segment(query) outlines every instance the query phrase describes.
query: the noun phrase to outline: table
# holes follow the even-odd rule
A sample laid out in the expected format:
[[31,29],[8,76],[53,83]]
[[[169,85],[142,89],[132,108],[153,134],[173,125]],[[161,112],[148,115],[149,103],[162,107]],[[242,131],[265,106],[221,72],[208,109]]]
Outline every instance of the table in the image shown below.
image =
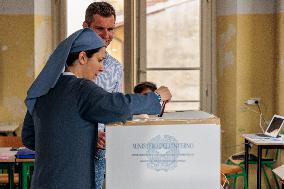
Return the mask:
[[8,181],[9,189],[14,189],[14,170],[15,160],[0,160],[0,168],[3,169],[7,169],[8,171]]
[[277,140],[269,138],[263,138],[257,137],[253,134],[243,134],[242,137],[244,137],[245,141],[245,167],[247,178],[247,183],[249,183],[248,180],[249,179],[248,174],[249,168],[248,164],[249,156],[249,152],[250,144],[256,145],[257,147],[257,158],[258,156],[257,165],[257,189],[261,189],[261,172],[262,154],[262,150],[265,149],[280,149],[284,148],[284,144],[283,135],[281,140]]
[[280,180],[281,185],[281,189],[284,189],[284,181],[282,180]]
[[8,171],[8,181],[9,189],[13,189],[14,187],[14,168],[16,163],[15,162],[15,157],[16,151],[10,151],[11,147],[1,147],[0,150],[0,169],[7,169]]
[[17,151],[10,151],[11,147],[0,147],[0,169],[7,169],[8,171],[8,181],[9,189],[14,189],[14,169],[16,165],[19,165],[19,188],[22,189],[28,189],[29,184],[31,184],[27,182],[31,179],[28,178],[31,177],[30,168],[31,167],[32,167],[34,163],[34,159],[21,159],[15,158],[15,155]]

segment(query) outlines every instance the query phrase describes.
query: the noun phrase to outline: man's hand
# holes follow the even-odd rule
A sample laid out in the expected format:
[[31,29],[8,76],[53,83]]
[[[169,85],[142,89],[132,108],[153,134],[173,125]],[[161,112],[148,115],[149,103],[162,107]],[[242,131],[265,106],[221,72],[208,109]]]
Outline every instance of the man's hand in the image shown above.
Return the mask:
[[105,132],[102,131],[98,131],[98,135],[97,148],[100,149],[105,149]]
[[172,96],[168,88],[164,86],[162,86],[158,88],[155,92],[157,92],[161,97],[161,101],[166,101],[166,102],[170,101]]

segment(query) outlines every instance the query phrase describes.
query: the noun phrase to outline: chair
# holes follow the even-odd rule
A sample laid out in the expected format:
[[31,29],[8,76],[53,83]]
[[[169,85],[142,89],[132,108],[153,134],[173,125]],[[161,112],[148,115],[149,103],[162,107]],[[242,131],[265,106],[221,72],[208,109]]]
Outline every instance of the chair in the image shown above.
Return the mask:
[[[23,147],[22,141],[20,137],[14,136],[0,136],[0,147],[9,147],[16,148]],[[9,182],[9,178],[7,173],[3,173],[3,170],[8,168],[4,164],[2,167],[1,165],[2,171],[2,173],[0,175],[0,184],[3,185],[7,185]],[[16,173],[14,175],[14,183],[19,184],[19,175],[20,174]]]
[[[28,162],[22,161],[24,162],[20,162],[20,166],[19,167],[22,171],[22,177],[21,175],[22,181],[22,188],[24,189],[28,189],[31,184],[32,176],[33,169],[34,163],[30,162],[26,161]],[[0,136],[0,147],[8,147],[17,148],[22,147],[24,146],[22,142],[21,137],[13,136]],[[0,175],[0,184],[8,184],[8,174],[3,173],[1,174]],[[14,175],[14,183],[19,184],[19,175],[20,174],[16,173]]]
[[31,185],[32,180],[32,176],[34,167],[34,163],[33,162],[27,161],[28,162],[23,161],[22,163],[21,161],[22,178],[21,176],[22,180],[22,189],[29,189]]
[[[272,189],[267,173],[265,170],[265,167],[269,169],[271,172],[276,184],[277,188],[280,189],[280,187],[277,178],[275,174],[272,170],[273,170],[273,166],[276,162],[278,158],[279,150],[277,148],[274,158],[267,158],[268,156],[269,150],[266,150],[265,154],[265,158],[262,159],[262,164],[261,164],[264,174],[266,182],[267,187],[270,189]],[[244,164],[244,154],[240,154],[238,155],[234,155],[229,158],[226,163],[232,165],[237,165],[241,167],[243,171],[245,171]],[[257,164],[257,159],[259,158],[253,154],[249,154],[249,160],[248,164]]]
[[[0,184],[8,184],[8,174],[7,173],[4,173],[0,174]],[[19,175],[20,174],[16,173],[14,175],[14,182],[18,184],[19,182]]]
[[[233,180],[232,189],[235,189],[236,187],[236,182],[238,177],[242,176],[244,179],[244,189],[248,189],[247,183],[246,180],[246,175],[244,170],[239,166],[235,165],[221,164],[221,173],[223,173],[228,179],[232,179]],[[223,176],[222,179],[224,179]]]
[[0,136],[0,147],[14,147],[16,148],[23,147],[23,143],[22,142],[21,137],[13,136]]
[[223,174],[221,169],[221,171],[221,175],[220,173],[221,179],[221,188],[223,189],[227,188],[229,183],[225,174],[224,173]]

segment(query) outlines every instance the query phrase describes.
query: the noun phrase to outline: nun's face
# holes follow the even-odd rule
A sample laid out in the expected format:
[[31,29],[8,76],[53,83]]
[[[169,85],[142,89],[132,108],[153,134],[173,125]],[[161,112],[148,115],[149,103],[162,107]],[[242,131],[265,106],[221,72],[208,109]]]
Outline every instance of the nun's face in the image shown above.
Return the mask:
[[96,78],[100,72],[101,73],[104,70],[103,61],[105,59],[106,49],[107,48],[103,47],[96,53],[95,52],[91,58],[87,58],[87,61],[83,77],[86,79],[92,80],[96,79]]

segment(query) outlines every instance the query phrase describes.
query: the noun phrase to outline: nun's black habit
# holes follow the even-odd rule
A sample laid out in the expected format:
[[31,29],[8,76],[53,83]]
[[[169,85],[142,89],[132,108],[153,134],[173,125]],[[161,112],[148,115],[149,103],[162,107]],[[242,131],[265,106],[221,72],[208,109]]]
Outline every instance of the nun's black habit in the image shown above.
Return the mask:
[[130,118],[134,114],[146,113],[151,114],[158,114],[160,110],[160,104],[156,94],[152,93],[145,95],[124,95],[120,93],[108,93],[91,81],[84,79],[80,79],[73,75],[62,75],[61,73],[64,68],[68,54],[71,52],[78,52],[103,47],[104,45],[101,39],[91,29],[82,29],[73,34],[61,43],[50,57],[45,67],[38,77],[34,82],[28,92],[26,103],[28,110],[23,124],[22,137],[25,146],[36,151],[35,167],[33,175],[31,189],[95,189],[95,176],[94,165],[97,137],[97,123],[107,123],[117,121],[125,121]]

